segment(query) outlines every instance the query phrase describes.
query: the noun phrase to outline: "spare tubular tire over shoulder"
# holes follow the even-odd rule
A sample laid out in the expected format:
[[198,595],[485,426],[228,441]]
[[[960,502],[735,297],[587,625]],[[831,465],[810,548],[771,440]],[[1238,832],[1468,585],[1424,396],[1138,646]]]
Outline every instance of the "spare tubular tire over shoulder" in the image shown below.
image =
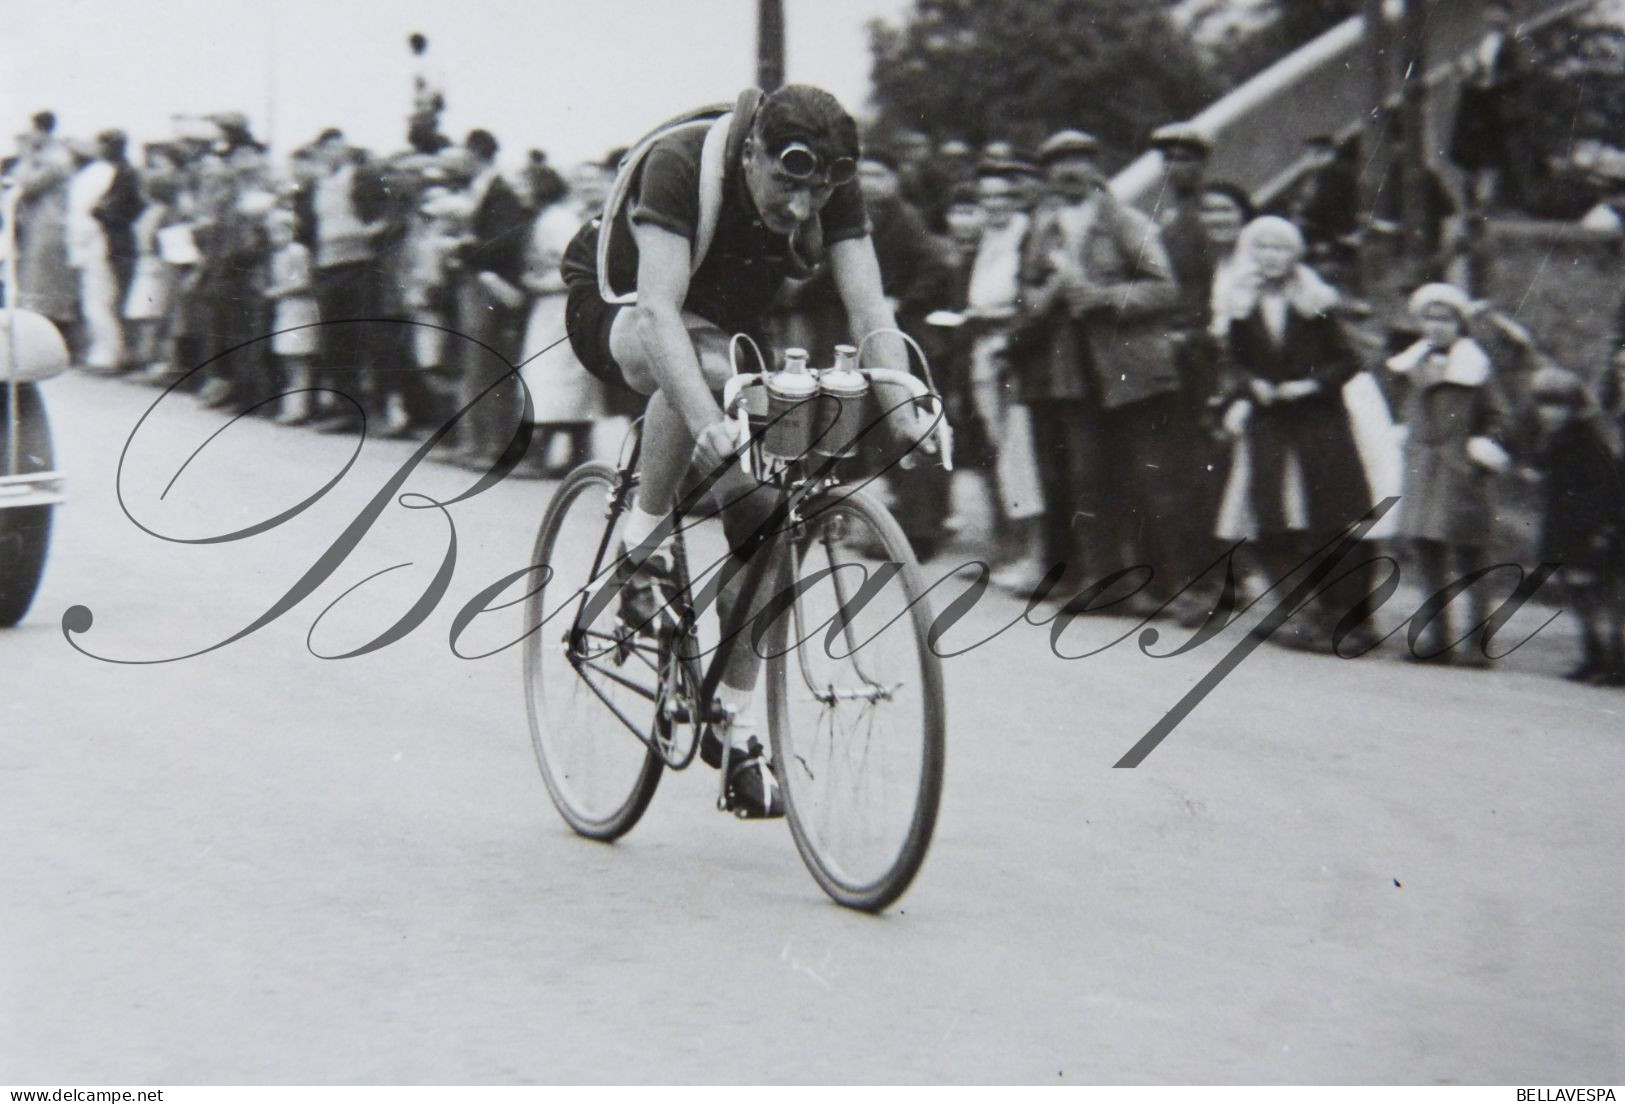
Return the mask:
[[668,120],[640,139],[623,158],[609,192],[599,222],[597,265],[600,297],[608,304],[635,304],[637,291],[618,291],[610,285],[611,255],[614,222],[630,199],[632,187],[644,158],[659,140],[692,128],[703,128],[708,134],[701,160],[699,187],[699,223],[691,252],[691,272],[698,270],[708,251],[717,224],[723,198],[732,183],[732,175],[741,158],[744,143],[764,94],[754,86],[743,91],[734,105],[716,104]]

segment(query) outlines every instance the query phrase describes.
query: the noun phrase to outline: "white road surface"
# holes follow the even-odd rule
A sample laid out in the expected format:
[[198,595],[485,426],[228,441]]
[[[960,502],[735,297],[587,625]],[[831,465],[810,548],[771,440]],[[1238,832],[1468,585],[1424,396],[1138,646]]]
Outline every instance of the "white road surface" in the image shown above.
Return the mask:
[[[830,904],[802,867],[783,822],[741,824],[712,811],[714,776],[702,767],[665,781],[642,825],[613,847],[576,839],[551,807],[529,749],[516,648],[480,662],[455,658],[446,639],[453,611],[483,585],[522,565],[551,484],[510,481],[451,509],[459,541],[451,591],[425,623],[396,644],[356,659],[318,659],[363,645],[407,610],[445,552],[446,518],[393,506],[317,592],[259,631],[193,659],[147,665],[223,642],[271,608],[409,455],[411,445],[371,442],[332,492],[288,524],[241,542],[183,545],[144,534],[121,510],[114,486],[121,448],[156,391],[71,374],[46,387],[72,501],[60,511],[47,579],[30,618],[0,639],[0,1084],[692,1081],[1617,1083],[1625,1081],[1625,813],[1625,692],[1577,688],[1550,676],[1567,659],[1561,621],[1495,673],[1414,668],[1391,660],[1342,661],[1263,647],[1135,770],[1112,765],[1222,654],[1218,645],[1159,662],[1124,644],[1086,660],[1055,659],[1044,631],[1024,624],[948,664],[948,778],[935,845],[912,891],[880,918]],[[201,538],[269,518],[337,473],[356,441],[248,423],[213,442],[158,499],[175,468],[222,421],[179,399],[162,405],[127,453],[124,502],[135,519],[172,537]],[[425,463],[406,486],[445,498],[474,481],[469,473]],[[957,631],[966,641],[1013,620],[1022,607],[989,597]],[[515,611],[477,623],[464,650],[493,647],[518,630]],[[95,616],[78,647],[63,638],[62,615],[79,604]],[[337,606],[312,630],[323,608],[367,575],[410,561]],[[1096,617],[1084,632],[1126,634],[1131,622]]]

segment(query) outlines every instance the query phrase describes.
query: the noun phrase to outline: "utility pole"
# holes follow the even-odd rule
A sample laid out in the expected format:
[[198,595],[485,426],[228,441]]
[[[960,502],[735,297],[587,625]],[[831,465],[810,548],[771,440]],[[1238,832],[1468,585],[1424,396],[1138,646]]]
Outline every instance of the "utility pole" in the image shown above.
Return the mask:
[[[1365,162],[1361,176],[1361,211],[1369,218],[1375,217],[1383,188],[1399,186],[1392,171],[1395,151],[1390,148],[1390,108],[1388,103],[1392,89],[1392,69],[1391,38],[1385,14],[1385,0],[1362,0],[1362,53],[1368,81],[1368,99],[1372,107],[1364,122],[1362,143]],[[1368,232],[1364,235],[1361,253],[1361,287],[1373,287],[1384,264],[1385,239]]]
[[1424,0],[1404,0],[1402,48],[1403,81],[1401,91],[1402,156],[1403,162],[1400,178],[1402,190],[1404,238],[1407,256],[1412,260],[1420,261],[1426,252],[1428,191],[1428,168],[1426,134],[1427,74],[1427,12]]
[[758,0],[757,84],[763,91],[771,93],[785,83],[785,68],[784,51],[785,29],[783,0]]

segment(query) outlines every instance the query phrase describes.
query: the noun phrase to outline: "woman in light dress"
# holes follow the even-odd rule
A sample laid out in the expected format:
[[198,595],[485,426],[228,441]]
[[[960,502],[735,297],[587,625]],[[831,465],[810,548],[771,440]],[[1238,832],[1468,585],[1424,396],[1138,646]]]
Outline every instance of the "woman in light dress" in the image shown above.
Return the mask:
[[571,198],[569,187],[562,176],[544,162],[535,162],[529,168],[527,181],[535,212],[522,285],[533,298],[521,353],[521,376],[528,390],[534,424],[539,433],[533,454],[542,458],[544,475],[559,476],[593,456],[593,429],[606,415],[604,385],[578,364],[567,338],[565,315],[566,287],[558,270],[564,251],[586,216]]

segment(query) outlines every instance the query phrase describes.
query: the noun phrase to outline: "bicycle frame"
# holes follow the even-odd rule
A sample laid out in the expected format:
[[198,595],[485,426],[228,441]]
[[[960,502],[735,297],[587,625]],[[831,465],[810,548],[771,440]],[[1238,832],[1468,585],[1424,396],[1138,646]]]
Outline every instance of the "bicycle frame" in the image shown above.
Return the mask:
[[[605,524],[591,566],[588,583],[576,597],[567,653],[571,666],[622,725],[674,770],[688,767],[707,729],[732,720],[716,700],[722,677],[741,642],[762,585],[782,555],[788,555],[791,581],[799,577],[799,550],[793,537],[804,532],[803,505],[841,485],[835,458],[769,462],[757,440],[739,453],[745,472],[776,491],[781,501],[769,522],[774,527],[767,541],[743,566],[729,554],[711,585],[718,595],[742,570],[743,574],[723,622],[715,654],[697,677],[692,666],[685,668],[684,644],[697,645],[698,613],[692,592],[683,520],[715,483],[720,471],[701,482],[674,511],[675,629],[654,645],[656,686],[652,695],[635,681],[604,667],[583,649],[585,628],[617,592],[611,585],[595,586],[615,569],[605,564],[618,517],[625,510],[638,481],[636,473],[641,450],[641,426],[635,422],[631,447],[617,466],[618,477],[606,507]],[[813,691],[818,700],[832,703],[839,699],[888,700],[898,687],[883,686],[857,657],[859,649],[847,611],[852,595],[847,581],[835,572],[831,573],[839,606],[839,624],[856,673],[867,689]],[[873,381],[904,388],[911,403],[928,398],[937,402],[937,440],[942,462],[951,470],[951,445],[938,396],[907,373],[867,370]],[[588,676],[602,677],[650,698],[655,709],[654,732],[627,716]],[[762,376],[746,373],[731,378],[724,390],[724,411],[749,425],[743,398],[745,388],[758,384]],[[682,753],[662,744],[658,729],[683,723],[691,725],[691,737]],[[801,603],[793,592],[788,600],[798,641],[805,633]],[[810,689],[816,684],[803,649],[797,647],[799,670]],[[726,785],[730,741],[723,738],[722,784]],[[650,648],[648,642],[617,642],[616,649]]]

